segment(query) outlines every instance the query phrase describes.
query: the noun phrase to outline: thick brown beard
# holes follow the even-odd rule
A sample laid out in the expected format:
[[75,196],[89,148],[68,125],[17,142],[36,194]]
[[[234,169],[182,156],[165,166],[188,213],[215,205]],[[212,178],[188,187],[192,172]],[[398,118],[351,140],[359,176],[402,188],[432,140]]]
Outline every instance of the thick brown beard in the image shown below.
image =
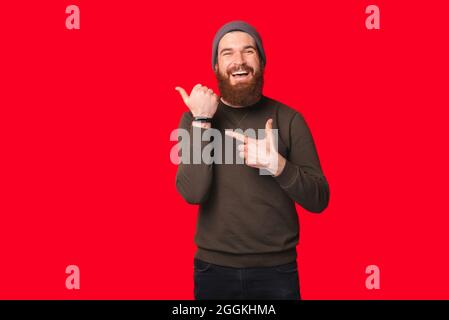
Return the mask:
[[245,83],[239,83],[236,85],[231,85],[230,80],[231,74],[227,77],[220,73],[218,69],[215,73],[218,83],[219,90],[222,98],[228,103],[234,106],[248,106],[254,104],[261,98],[264,80],[263,77],[264,70],[262,67],[259,71],[255,72],[253,78],[249,82]]

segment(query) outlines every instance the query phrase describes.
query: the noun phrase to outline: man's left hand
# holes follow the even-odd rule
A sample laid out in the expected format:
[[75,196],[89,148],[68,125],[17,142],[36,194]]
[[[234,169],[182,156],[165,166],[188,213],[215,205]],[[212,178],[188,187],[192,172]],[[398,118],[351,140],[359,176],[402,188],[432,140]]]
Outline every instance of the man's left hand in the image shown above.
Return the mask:
[[285,166],[286,159],[277,152],[272,126],[272,119],[268,119],[265,126],[265,139],[255,139],[244,135],[238,132],[230,131],[226,131],[226,135],[234,138],[244,143],[238,146],[239,155],[245,160],[245,164],[254,168],[265,169],[270,172],[274,176],[279,176]]

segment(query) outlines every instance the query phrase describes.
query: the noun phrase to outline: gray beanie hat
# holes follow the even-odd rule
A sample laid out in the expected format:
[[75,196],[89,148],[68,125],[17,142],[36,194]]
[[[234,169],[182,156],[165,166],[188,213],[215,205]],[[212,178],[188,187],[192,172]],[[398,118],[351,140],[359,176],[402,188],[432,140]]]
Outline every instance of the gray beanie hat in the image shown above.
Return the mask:
[[243,21],[231,21],[220,28],[215,35],[213,40],[212,55],[212,65],[213,71],[217,60],[217,54],[218,46],[219,42],[224,35],[229,32],[234,31],[242,31],[247,33],[253,37],[256,43],[259,54],[261,61],[262,67],[264,67],[266,63],[266,59],[261,37],[260,36],[254,27]]

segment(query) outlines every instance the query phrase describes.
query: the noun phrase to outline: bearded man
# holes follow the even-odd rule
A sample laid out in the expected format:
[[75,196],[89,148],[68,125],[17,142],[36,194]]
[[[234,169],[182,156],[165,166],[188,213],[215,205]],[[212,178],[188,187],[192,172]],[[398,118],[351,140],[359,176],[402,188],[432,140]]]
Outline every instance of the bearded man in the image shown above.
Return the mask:
[[[262,95],[266,59],[261,37],[254,27],[243,21],[232,21],[221,27],[213,38],[212,53],[212,66],[218,82],[220,97],[209,88],[200,84],[193,87],[190,96],[182,87],[175,87],[190,110],[183,113],[179,127],[189,132],[192,141],[196,132],[200,137],[209,130],[218,130],[227,139],[233,139],[238,144],[238,155],[244,159],[243,163],[179,163],[176,179],[176,186],[178,191],[188,203],[199,205],[195,242],[197,249],[194,259],[194,299],[301,299],[300,291],[296,249],[299,239],[299,226],[295,203],[310,212],[320,213],[329,205],[329,185],[323,173],[312,135],[304,117],[297,111],[280,102]],[[264,129],[265,137],[250,137],[234,130]],[[198,149],[191,140],[189,153],[201,153],[208,144],[204,141],[198,142]],[[261,146],[267,150],[265,154],[253,153]],[[261,174],[260,168],[266,170],[270,174]],[[274,140],[274,130],[278,136]]]

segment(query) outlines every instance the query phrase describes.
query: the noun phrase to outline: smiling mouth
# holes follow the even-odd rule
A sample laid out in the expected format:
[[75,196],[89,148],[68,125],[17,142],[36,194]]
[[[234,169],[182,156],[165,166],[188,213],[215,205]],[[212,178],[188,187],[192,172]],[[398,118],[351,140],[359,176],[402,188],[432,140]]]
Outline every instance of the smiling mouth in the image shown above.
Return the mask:
[[247,71],[237,71],[235,72],[231,73],[232,77],[239,79],[240,78],[244,78],[248,76],[249,74],[249,72]]

